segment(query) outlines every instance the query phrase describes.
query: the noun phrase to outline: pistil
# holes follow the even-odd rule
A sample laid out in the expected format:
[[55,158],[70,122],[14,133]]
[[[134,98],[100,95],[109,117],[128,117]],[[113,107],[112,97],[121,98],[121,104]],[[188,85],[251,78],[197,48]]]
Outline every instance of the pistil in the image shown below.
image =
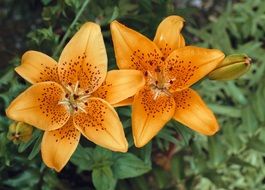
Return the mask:
[[70,83],[66,85],[64,85],[66,93],[65,98],[58,102],[58,104],[64,105],[67,106],[69,112],[72,113],[76,111],[80,110],[85,113],[86,113],[85,106],[87,106],[87,99],[91,96],[88,92],[80,90],[80,86],[78,80],[74,86]]
[[153,92],[154,93],[153,98],[155,101],[159,96],[163,95],[170,96],[172,95],[169,89],[171,85],[175,79],[176,78],[171,79],[167,79],[167,77],[165,76],[163,71],[158,67],[155,69],[155,73],[153,76],[148,70],[145,74],[145,75],[147,79],[147,83]]

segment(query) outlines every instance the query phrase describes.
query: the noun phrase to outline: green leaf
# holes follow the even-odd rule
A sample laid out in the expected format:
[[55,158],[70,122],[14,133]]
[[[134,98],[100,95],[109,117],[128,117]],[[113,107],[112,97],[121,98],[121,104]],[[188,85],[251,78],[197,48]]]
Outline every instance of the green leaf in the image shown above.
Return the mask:
[[144,161],[144,163],[145,163],[151,167],[151,163],[152,165],[151,161],[152,145],[152,141],[149,142],[149,143],[142,148],[140,150],[140,159],[141,157]]
[[38,130],[34,130],[31,138],[28,142],[24,143],[23,142],[19,144],[18,148],[18,152],[20,152],[20,153],[26,150],[29,146],[35,142],[37,138],[41,135],[41,131],[37,129]]
[[4,184],[8,185],[15,188],[16,189],[21,189],[27,187],[32,187],[38,183],[39,179],[39,172],[38,174],[37,170],[29,169],[30,170],[26,170],[23,172],[19,173],[13,177],[11,177],[5,181],[4,180]]
[[99,146],[98,146],[94,149],[93,153],[93,157],[92,157],[94,161],[94,162],[109,161],[112,159],[112,152],[109,150],[105,148],[103,148]]
[[40,132],[39,136],[38,136],[36,141],[31,152],[28,157],[29,160],[31,160],[39,153],[40,149],[40,147],[42,139],[43,134],[41,133]]
[[116,19],[119,15],[119,9],[116,5],[113,10],[113,14],[112,14],[111,18],[110,18],[108,23],[109,23]]
[[134,177],[139,176],[149,171],[151,168],[150,166],[140,159],[133,154],[129,153],[124,154],[120,153],[122,154],[118,154],[116,158],[114,159],[115,161],[113,166],[113,170],[114,176],[118,179],[122,179]]
[[228,160],[227,162],[231,164],[234,164],[242,166],[247,167],[255,168],[255,166],[247,162],[236,156],[231,156]]
[[209,137],[208,139],[208,143],[210,162],[214,167],[216,167],[224,161],[225,159],[226,154],[225,153],[223,144],[221,142],[220,138],[217,137],[219,136],[214,136],[216,137]]
[[93,158],[92,160],[93,154],[93,148],[84,148],[79,144],[76,150],[72,156],[70,160],[71,162],[77,166],[79,171],[88,170],[92,170],[93,162]]
[[116,180],[113,175],[111,168],[107,166],[104,167],[93,169],[92,174],[92,180],[94,185],[97,190],[113,190],[116,184]]
[[251,148],[252,149],[262,153],[265,154],[265,142],[264,142],[259,139],[257,138],[259,137],[252,137],[249,141],[247,145],[247,147]]
[[244,129],[248,132],[249,135],[253,135],[257,129],[258,127],[258,123],[255,113],[254,113],[252,108],[250,105],[248,106],[244,108],[243,107],[242,114],[242,121]]
[[93,162],[92,166],[91,166],[93,170],[99,168],[105,167],[109,167],[113,164],[112,157],[112,153],[111,151],[101,147],[97,146],[96,147],[93,151],[92,156],[91,154],[91,158]]

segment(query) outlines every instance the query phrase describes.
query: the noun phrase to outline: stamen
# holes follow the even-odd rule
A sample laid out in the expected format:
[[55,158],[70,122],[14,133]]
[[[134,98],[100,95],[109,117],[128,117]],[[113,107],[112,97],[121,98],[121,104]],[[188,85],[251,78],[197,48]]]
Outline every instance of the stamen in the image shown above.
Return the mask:
[[79,81],[77,81],[75,86],[74,89],[74,94],[78,94]]
[[70,105],[70,102],[65,100],[61,100],[63,101],[59,101],[58,104],[59,105]]
[[83,108],[80,106],[77,108],[79,109],[85,113],[87,113],[87,111]]
[[153,99],[156,100],[159,94],[159,91],[156,91],[154,95]]
[[85,95],[81,97],[77,100],[80,100],[81,101],[90,97],[90,95]]

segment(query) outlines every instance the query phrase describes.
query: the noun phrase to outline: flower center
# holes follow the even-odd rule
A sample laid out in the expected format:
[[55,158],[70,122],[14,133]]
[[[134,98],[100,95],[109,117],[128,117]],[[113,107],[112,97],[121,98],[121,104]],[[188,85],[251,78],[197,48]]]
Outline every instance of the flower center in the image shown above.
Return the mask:
[[162,71],[158,65],[153,74],[151,72],[147,71],[144,73],[147,80],[146,81],[150,88],[153,92],[153,99],[156,100],[159,96],[163,95],[170,96],[172,95],[169,89],[175,79],[176,78],[170,79],[165,75],[163,69]]
[[79,110],[86,113],[85,107],[88,105],[87,100],[91,95],[86,90],[85,92],[81,90],[80,91],[80,86],[78,80],[77,82],[74,86],[70,83],[66,85],[64,85],[66,93],[65,98],[57,103],[60,104],[67,106],[68,110],[71,114],[78,111]]

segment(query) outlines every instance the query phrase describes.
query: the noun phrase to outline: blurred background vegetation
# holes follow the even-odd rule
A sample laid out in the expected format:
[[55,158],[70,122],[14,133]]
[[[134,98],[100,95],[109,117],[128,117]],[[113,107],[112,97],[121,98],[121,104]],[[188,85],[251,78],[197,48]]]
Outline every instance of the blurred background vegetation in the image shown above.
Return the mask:
[[[78,190],[92,189],[107,190],[115,189],[122,190],[128,189],[139,190],[159,189],[174,190],[265,190],[265,58],[265,5],[264,0],[226,0],[222,1],[214,0],[106,0],[97,1],[90,0],[82,13],[80,11],[85,1],[79,0],[30,0],[26,1],[18,0],[0,0],[0,7],[0,154],[0,190],[69,190],[73,189]],[[80,145],[65,168],[59,174],[48,168],[42,163],[39,151],[42,132],[34,129],[31,140],[26,143],[15,144],[7,138],[8,128],[12,121],[6,118],[5,109],[13,98],[30,85],[14,72],[14,67],[20,63],[21,55],[27,50],[37,50],[45,53],[57,59],[61,50],[59,44],[64,44],[63,37],[67,30],[71,33],[66,41],[73,35],[81,24],[87,21],[97,22],[101,25],[107,49],[109,61],[109,69],[116,68],[109,28],[109,23],[115,19],[153,39],[156,28],[163,18],[173,14],[180,15],[186,19],[183,33],[187,43],[204,47],[212,47],[220,49],[227,54],[238,53],[246,53],[252,58],[253,62],[251,69],[248,73],[239,79],[227,82],[205,80],[193,87],[199,91],[203,98],[215,113],[218,118],[221,129],[217,135],[208,138],[194,132],[174,121],[169,122],[154,140],[143,148],[138,149],[133,146],[130,121],[130,107],[118,108],[130,146],[129,152],[125,154],[113,153],[82,139]],[[76,17],[77,22],[72,24]]]

